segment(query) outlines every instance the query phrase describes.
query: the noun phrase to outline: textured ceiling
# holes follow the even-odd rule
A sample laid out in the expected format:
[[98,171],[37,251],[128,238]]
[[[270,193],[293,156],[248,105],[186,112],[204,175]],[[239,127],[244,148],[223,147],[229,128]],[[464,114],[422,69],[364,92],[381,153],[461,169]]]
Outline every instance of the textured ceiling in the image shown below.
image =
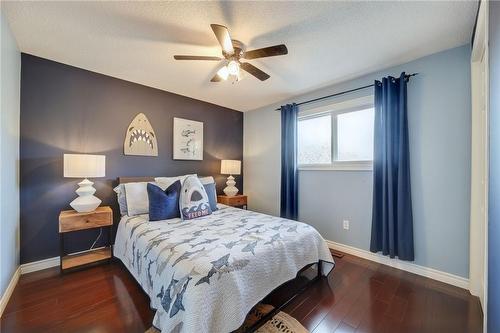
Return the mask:
[[[2,2],[2,11],[7,18],[20,48],[24,52],[134,82],[199,99],[242,111],[250,110],[350,78],[402,63],[449,48],[470,42],[477,2],[410,2],[402,1],[380,2],[93,2]],[[272,78],[262,82],[249,75],[236,84],[208,82],[217,69],[217,63],[208,61],[174,61],[173,54],[220,55],[220,49],[210,27],[211,22],[229,26],[232,37],[245,43],[249,49],[284,43],[288,46],[289,55],[249,61],[269,74]]]

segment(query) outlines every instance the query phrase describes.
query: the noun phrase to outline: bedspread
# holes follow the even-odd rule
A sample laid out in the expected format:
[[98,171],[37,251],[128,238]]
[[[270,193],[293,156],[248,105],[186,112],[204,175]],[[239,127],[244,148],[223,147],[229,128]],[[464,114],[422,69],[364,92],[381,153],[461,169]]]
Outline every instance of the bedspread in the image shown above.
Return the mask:
[[239,327],[252,307],[279,285],[294,278],[299,270],[309,264],[323,260],[323,275],[328,274],[335,264],[324,240],[314,228],[306,224],[263,214],[220,205],[220,209],[208,216],[186,221],[178,219],[150,222],[147,214],[132,217],[124,216],[119,224],[113,254],[121,260],[149,296],[152,308],[157,310],[152,324],[163,332],[231,332]]

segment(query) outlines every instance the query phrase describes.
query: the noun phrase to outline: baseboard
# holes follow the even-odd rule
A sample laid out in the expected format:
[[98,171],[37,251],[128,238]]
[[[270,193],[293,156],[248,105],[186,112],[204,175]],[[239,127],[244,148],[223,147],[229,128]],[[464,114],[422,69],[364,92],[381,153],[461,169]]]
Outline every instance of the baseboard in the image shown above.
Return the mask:
[[[27,263],[20,266],[21,270],[21,274],[25,274],[45,269],[57,266],[61,265],[60,264],[60,257],[58,256],[59,257],[55,257],[44,259],[39,261]],[[83,253],[88,252],[94,250],[98,250],[103,248],[105,247],[96,247],[98,248],[94,248],[91,250],[87,250],[75,252],[74,252],[69,255],[74,255]]]
[[20,272],[21,274],[25,274],[45,269],[57,266],[59,266],[60,262],[60,257],[52,257],[54,258],[50,258],[34,262],[27,263],[20,266]]
[[[426,277],[452,285],[469,290],[469,280],[459,276],[444,272],[435,269],[422,266],[413,263],[401,261],[396,259],[392,259],[386,256],[335,242],[326,239],[326,242],[330,248],[365,259],[379,263]],[[60,257],[54,257],[39,261],[23,264],[18,270],[21,274],[25,274],[57,266],[60,264]]]
[[19,266],[14,273],[3,295],[1,296],[0,301],[0,317],[2,317],[4,311],[18,281],[20,276],[20,272],[21,270]]
[[365,259],[389,266],[412,273],[433,279],[442,282],[465,289],[469,290],[469,280],[465,278],[456,275],[430,268],[422,266],[409,262],[402,261],[397,259],[392,259],[386,256],[350,246],[327,240],[326,242],[330,248]]

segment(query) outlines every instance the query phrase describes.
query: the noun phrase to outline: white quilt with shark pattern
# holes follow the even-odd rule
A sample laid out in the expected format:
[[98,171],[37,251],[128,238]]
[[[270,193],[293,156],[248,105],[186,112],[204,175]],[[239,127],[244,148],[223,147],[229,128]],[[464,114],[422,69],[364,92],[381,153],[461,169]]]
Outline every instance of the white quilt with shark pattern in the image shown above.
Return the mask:
[[133,217],[124,216],[119,224],[113,254],[121,260],[150,297],[152,309],[157,310],[152,324],[164,333],[185,332],[231,332],[239,327],[252,307],[278,286],[296,277],[297,272],[308,264],[323,260],[323,274],[327,275],[334,266],[334,261],[324,240],[316,230],[307,224],[222,205],[218,205],[220,209],[208,216],[186,221],[178,219],[150,222],[147,214]]

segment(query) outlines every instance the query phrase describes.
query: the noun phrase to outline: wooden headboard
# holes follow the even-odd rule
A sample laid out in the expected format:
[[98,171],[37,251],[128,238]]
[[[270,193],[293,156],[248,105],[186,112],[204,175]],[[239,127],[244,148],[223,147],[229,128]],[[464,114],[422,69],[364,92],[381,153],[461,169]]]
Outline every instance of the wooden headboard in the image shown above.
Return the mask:
[[121,184],[129,183],[134,182],[152,182],[154,181],[154,177],[118,177],[118,183]]

